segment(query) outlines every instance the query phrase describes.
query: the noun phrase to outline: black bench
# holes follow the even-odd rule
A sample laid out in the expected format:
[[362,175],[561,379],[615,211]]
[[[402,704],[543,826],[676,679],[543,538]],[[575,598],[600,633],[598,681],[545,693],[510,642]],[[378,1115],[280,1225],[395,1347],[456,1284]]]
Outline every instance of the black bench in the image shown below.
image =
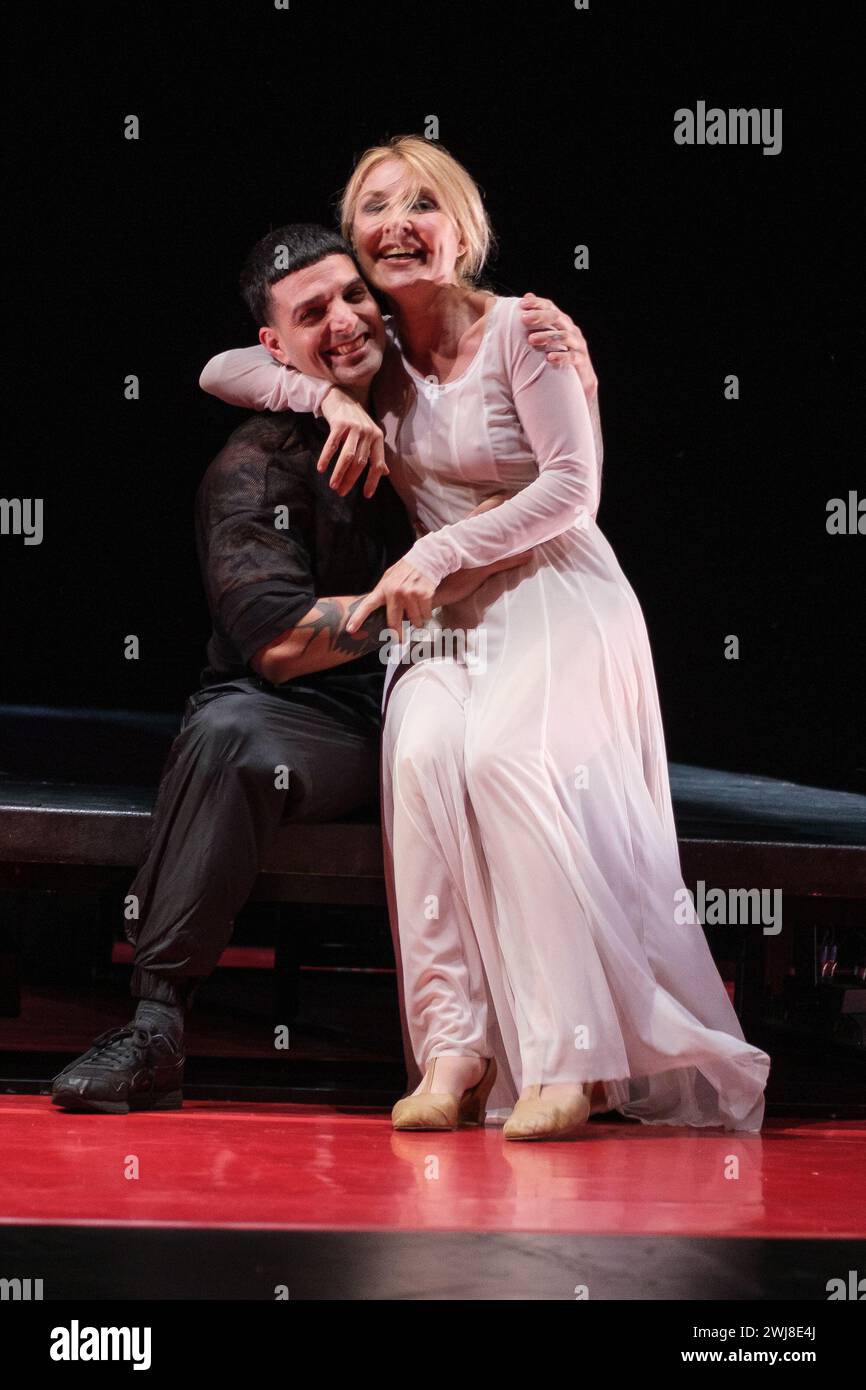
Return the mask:
[[[175,715],[0,705],[0,891],[98,892],[128,881],[141,858],[160,772],[181,719]],[[684,878],[690,887],[699,881],[718,889],[771,886],[794,898],[866,900],[866,795],[812,788],[772,778],[671,764],[670,776]],[[335,824],[282,826],[262,867],[251,900],[285,903],[377,905],[385,902],[380,825],[356,819]],[[739,1009],[749,974],[760,968],[760,949],[738,970]]]
[[[113,870],[134,868],[140,862],[159,775],[181,719],[176,715],[0,705],[0,887],[92,884]],[[772,885],[791,895],[866,899],[866,796],[804,786],[772,778],[672,763],[670,777],[684,876],[689,884],[701,879],[714,886]],[[321,825],[283,825],[263,866],[253,897],[276,902],[384,903],[382,854],[379,824],[357,820]]]
[[[33,888],[70,892],[95,890],[115,884],[141,861],[159,778],[172,741],[179,729],[181,716],[133,712],[0,705],[0,889]],[[254,901],[384,904],[379,824],[355,819],[332,825],[283,826],[252,894]]]

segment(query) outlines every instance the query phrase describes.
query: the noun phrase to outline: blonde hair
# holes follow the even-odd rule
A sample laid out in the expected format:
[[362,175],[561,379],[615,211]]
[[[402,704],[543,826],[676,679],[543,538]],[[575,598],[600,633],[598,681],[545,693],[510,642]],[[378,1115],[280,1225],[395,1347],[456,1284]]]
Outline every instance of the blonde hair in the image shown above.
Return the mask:
[[405,217],[424,185],[436,193],[443,209],[456,226],[466,248],[457,260],[455,269],[459,283],[468,287],[474,284],[495,244],[495,237],[483,203],[480,189],[466,169],[442,146],[419,136],[404,135],[391,138],[388,143],[368,148],[359,158],[341,197],[339,209],[342,235],[354,250],[352,231],[362,184],[373,169],[388,159],[399,159],[406,165],[410,175],[409,187],[396,213]]

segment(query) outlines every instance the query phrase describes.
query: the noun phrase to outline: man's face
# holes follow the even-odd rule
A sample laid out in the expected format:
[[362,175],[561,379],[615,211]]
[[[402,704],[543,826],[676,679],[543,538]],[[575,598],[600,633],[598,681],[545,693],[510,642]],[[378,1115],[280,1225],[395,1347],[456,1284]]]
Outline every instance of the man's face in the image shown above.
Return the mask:
[[377,305],[367,285],[348,256],[333,254],[313,265],[289,274],[271,287],[271,325],[260,330],[259,338],[277,360],[311,376],[328,379],[345,390],[355,392],[367,388],[382,362],[385,343],[385,328]]

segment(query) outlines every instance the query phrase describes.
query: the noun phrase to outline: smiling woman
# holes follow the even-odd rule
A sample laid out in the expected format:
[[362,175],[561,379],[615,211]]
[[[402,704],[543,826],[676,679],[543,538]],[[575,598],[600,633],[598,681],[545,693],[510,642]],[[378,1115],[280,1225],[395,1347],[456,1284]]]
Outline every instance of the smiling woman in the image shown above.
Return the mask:
[[[464,168],[444,149],[418,137],[400,137],[363,154],[342,199],[343,227],[366,278],[386,295],[393,312],[387,349],[373,391],[393,482],[419,537],[354,610],[354,622],[381,604],[411,618],[448,576],[529,554],[525,563],[490,575],[470,596],[435,611],[450,630],[484,631],[486,661],[472,668],[458,657],[420,659],[388,687],[382,754],[382,819],[389,901],[410,1050],[406,1068],[422,1084],[394,1107],[394,1128],[444,1129],[514,1107],[504,1130],[506,1139],[556,1138],[572,1134],[599,1105],[653,1124],[711,1125],[754,1132],[761,1127],[769,1057],[746,1042],[699,925],[680,922],[673,909],[683,886],[652,655],[640,604],[597,522],[601,471],[586,394],[573,372],[561,372],[527,339],[520,300],[487,294],[476,283],[491,237],[480,193]],[[301,409],[296,374],[281,371],[281,396],[274,396],[269,368],[246,403],[280,399],[282,408]],[[339,336],[304,339],[335,373],[355,358],[325,355],[361,331],[347,319]],[[480,500],[504,490],[501,506],[472,514]]]
[[341,201],[341,231],[356,253],[365,275],[386,294],[393,283],[389,277],[407,267],[424,266],[427,280],[473,287],[496,242],[477,184],[465,168],[440,146],[416,136],[398,136],[386,145],[372,148],[362,155],[348,182]]

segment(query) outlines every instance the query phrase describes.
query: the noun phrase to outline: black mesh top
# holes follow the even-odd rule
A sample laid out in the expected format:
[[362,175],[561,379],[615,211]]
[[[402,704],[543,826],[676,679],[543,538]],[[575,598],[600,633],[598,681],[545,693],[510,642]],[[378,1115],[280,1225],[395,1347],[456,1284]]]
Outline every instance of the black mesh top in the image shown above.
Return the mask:
[[[369,500],[362,495],[364,473],[346,498],[328,487],[333,465],[320,475],[315,465],[328,433],[327,422],[312,415],[264,412],[249,418],[235,431],[205,473],[196,496],[196,544],[213,625],[201,685],[254,673],[248,663],[257,650],[297,623],[319,597],[368,593],[388,567],[409,550],[415,536],[404,508],[386,477]],[[302,698],[314,691],[316,701],[332,700],[378,722],[385,668],[376,652],[334,668],[296,678],[278,687]]]

